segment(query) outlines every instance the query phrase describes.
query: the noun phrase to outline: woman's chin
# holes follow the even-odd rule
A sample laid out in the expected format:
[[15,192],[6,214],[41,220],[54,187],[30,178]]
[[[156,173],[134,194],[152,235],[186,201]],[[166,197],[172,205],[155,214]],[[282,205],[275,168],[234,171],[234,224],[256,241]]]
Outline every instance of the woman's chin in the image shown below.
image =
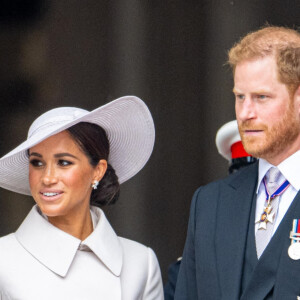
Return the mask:
[[47,216],[48,217],[56,217],[64,215],[64,209],[59,205],[38,205],[43,214]]

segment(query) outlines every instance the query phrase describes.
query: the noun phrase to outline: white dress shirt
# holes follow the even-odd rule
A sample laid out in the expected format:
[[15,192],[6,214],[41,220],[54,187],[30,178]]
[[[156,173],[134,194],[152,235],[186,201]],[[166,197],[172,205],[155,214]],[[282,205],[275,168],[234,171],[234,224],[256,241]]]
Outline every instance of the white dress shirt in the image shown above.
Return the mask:
[[[279,201],[278,212],[275,218],[275,222],[273,230],[273,236],[276,231],[280,223],[284,216],[294,199],[297,193],[300,189],[300,174],[299,170],[300,162],[300,151],[298,151],[292,155],[282,162],[277,166],[276,166],[280,171],[282,175],[279,179],[279,183],[282,184],[285,180],[289,180],[290,186],[285,190],[283,194],[279,196]],[[263,179],[266,174],[270,168],[274,166],[270,164],[270,163],[263,159],[259,159],[259,163],[258,184],[257,189],[256,212],[256,216],[255,220],[258,220],[263,212],[265,204],[266,198],[265,187],[264,189]],[[258,229],[258,222],[255,225],[255,233]]]
[[101,209],[91,206],[92,219],[95,226],[94,231],[83,241],[72,236],[54,226],[43,217],[35,205],[18,230],[14,233],[0,239],[0,291],[1,299],[44,300],[76,299],[85,300],[93,299],[116,300],[152,300],[163,299],[163,292],[161,276],[157,258],[152,250],[134,241],[118,237],[110,225]]

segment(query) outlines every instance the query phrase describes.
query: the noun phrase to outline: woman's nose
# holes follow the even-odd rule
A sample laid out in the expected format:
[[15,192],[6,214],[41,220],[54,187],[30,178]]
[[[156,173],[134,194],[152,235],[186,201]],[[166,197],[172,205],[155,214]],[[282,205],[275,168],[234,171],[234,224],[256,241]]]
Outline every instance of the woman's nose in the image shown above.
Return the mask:
[[46,168],[44,173],[43,176],[42,180],[45,185],[51,185],[57,183],[58,179],[57,174],[54,167],[49,166],[49,167]]

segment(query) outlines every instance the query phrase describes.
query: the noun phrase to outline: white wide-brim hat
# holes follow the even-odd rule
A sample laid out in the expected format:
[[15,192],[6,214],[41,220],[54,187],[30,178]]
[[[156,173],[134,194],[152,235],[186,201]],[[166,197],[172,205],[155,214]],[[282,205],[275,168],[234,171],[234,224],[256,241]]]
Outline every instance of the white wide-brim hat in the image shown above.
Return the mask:
[[87,122],[96,124],[100,126],[106,131],[110,145],[110,151],[108,162],[114,168],[119,179],[119,183],[122,183],[129,179],[141,170],[148,160],[152,152],[155,138],[155,132],[153,120],[150,112],[145,103],[140,99],[134,96],[126,96],[121,98],[117,99],[90,112],[79,108],[71,107],[62,107],[53,109],[45,113],[36,119],[32,124],[29,130],[27,140],[0,159],[0,187],[22,194],[31,195],[29,184],[29,159],[27,153],[28,149],[48,138],[72,126],[81,122]]
[[231,146],[237,142],[241,141],[241,138],[239,133],[237,121],[233,120],[225,124],[217,131],[216,138],[216,144],[218,151],[223,157],[229,161],[231,160],[232,155],[231,150]]

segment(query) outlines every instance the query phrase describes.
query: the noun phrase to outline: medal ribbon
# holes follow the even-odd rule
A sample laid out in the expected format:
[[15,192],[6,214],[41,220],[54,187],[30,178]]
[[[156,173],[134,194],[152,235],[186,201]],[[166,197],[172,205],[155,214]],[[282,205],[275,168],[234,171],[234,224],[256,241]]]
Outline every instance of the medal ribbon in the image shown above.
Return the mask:
[[277,196],[281,195],[289,186],[290,184],[288,180],[285,180],[282,185],[280,185],[278,189],[271,195],[270,194],[268,191],[267,186],[265,180],[266,179],[263,179],[263,183],[265,188],[266,195],[266,199],[267,201],[271,200]]
[[300,220],[298,219],[294,219],[293,221],[293,225],[290,237],[292,239],[291,244],[299,242],[300,230]]
[[289,187],[290,183],[286,180],[278,187],[274,193],[270,195],[267,186],[265,179],[263,179],[263,183],[265,188],[266,197],[266,201],[267,203],[261,216],[259,220],[256,220],[256,222],[259,222],[259,229],[264,228],[262,229],[266,229],[266,224],[269,222],[273,223],[272,222],[269,218],[274,218],[274,215],[276,212],[271,213],[272,209],[273,209],[271,206],[271,200],[272,200],[277,196],[279,196]]

